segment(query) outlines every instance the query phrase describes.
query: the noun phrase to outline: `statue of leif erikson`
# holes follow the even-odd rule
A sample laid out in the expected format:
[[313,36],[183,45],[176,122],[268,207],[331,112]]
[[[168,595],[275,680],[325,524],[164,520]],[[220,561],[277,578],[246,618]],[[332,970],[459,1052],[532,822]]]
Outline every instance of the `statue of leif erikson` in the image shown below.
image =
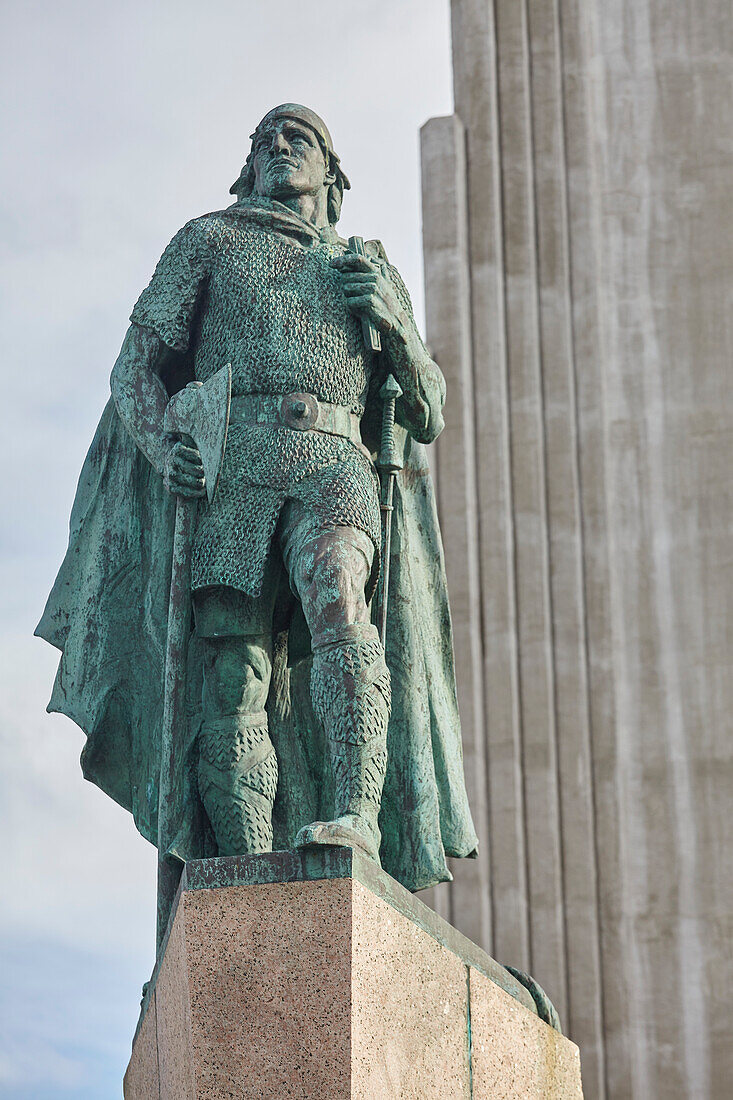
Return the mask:
[[425,448],[441,432],[445,384],[415,326],[408,292],[379,241],[343,240],[336,230],[347,180],[323,120],[306,107],[286,103],[269,112],[257,127],[230,206],[194,219],[175,234],[136,305],[111,381],[112,393],[83,467],[71,519],[69,548],[37,632],[63,652],[49,708],[69,715],[87,734],[82,760],[83,774],[133,814],[137,828],[160,849],[159,934],[163,931],[179,871],[185,860],[335,844],[360,850],[412,891],[449,879],[446,856],[473,856],[478,846],[466,799],[443,557]]

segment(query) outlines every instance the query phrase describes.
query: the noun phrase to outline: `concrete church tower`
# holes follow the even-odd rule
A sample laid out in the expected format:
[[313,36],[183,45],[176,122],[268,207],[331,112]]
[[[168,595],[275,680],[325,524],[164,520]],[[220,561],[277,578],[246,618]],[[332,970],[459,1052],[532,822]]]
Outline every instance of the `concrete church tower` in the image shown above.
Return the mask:
[[432,893],[434,907],[496,957],[528,970],[548,990],[581,1054],[587,1099],[723,1098],[733,1079],[733,1046],[729,1039],[730,927],[733,908],[733,770],[731,642],[731,481],[733,477],[733,118],[730,83],[733,12],[729,0],[452,0],[455,115],[428,121],[422,133],[428,341],[448,380],[447,427],[437,446],[437,480],[454,620],[469,791],[482,845],[481,860],[454,867],[455,882]]

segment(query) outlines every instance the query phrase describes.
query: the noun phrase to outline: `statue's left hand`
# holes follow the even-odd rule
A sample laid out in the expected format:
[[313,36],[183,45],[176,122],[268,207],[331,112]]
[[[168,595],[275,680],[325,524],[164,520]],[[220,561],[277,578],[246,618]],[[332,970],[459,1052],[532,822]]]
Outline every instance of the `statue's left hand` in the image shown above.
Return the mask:
[[332,260],[332,266],[338,270],[342,277],[342,286],[350,309],[359,316],[368,319],[384,334],[406,329],[407,318],[389,278],[383,273],[382,268],[367,257],[348,252]]
[[170,493],[190,500],[197,499],[203,496],[206,490],[203,464],[199,450],[194,446],[190,446],[180,440],[171,444],[166,456],[163,476],[164,484]]

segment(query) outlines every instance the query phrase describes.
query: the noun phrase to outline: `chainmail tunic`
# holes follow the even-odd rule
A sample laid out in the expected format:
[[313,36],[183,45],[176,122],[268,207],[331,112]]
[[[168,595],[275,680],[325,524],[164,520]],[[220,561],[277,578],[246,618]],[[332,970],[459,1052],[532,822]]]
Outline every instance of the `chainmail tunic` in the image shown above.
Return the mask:
[[[195,378],[204,381],[231,361],[233,396],[253,393],[270,394],[305,392],[363,415],[374,361],[364,345],[360,321],[350,312],[331,259],[346,249],[335,233],[323,240],[293,219],[278,223],[251,217],[263,213],[239,204],[188,223],[171,241],[132,314],[131,321],[153,330],[172,350],[191,356]],[[379,549],[380,521],[377,477],[368,456],[349,440],[315,431],[300,431],[273,425],[231,424],[217,492],[212,504],[201,505],[192,559],[192,588],[224,584],[258,596],[271,540],[285,499],[299,499],[327,524],[355,526],[365,531]]]

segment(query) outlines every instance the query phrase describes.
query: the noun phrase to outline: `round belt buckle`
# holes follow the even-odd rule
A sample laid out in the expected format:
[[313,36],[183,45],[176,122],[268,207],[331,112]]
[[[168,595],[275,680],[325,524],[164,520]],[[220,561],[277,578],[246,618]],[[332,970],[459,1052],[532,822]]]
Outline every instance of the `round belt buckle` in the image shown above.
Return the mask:
[[281,401],[279,416],[281,423],[294,430],[307,430],[313,428],[318,418],[319,408],[317,399],[313,395],[305,393],[286,394]]

